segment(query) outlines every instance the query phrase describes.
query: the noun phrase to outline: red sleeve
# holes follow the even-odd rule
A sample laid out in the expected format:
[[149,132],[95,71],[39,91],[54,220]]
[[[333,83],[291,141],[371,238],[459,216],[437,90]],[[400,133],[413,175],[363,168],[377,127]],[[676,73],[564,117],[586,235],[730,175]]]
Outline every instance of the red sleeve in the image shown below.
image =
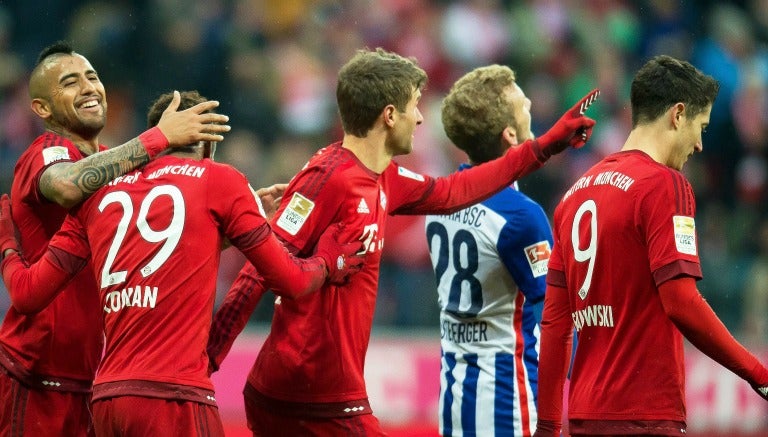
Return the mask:
[[30,314],[38,312],[45,308],[58,294],[70,279],[76,275],[86,264],[86,260],[55,248],[49,248],[40,260],[28,267],[20,256],[10,256],[5,259],[0,266],[4,282],[8,290],[13,307],[21,314]]
[[208,341],[207,350],[211,365],[214,371],[218,369],[231,348],[236,338],[245,327],[253,311],[267,290],[261,277],[250,262],[246,262],[227,293],[224,300],[215,314],[212,323]]
[[39,152],[29,156],[24,164],[17,168],[18,176],[24,177],[30,183],[26,184],[19,184],[20,187],[27,190],[23,197],[33,199],[38,203],[50,202],[39,192],[39,183],[41,175],[49,168],[54,165],[65,162],[72,163],[83,158],[82,154],[72,142],[65,138],[51,132],[47,132],[37,138],[30,147],[34,151]]
[[266,220],[259,211],[258,205],[245,177],[231,166],[216,165],[211,167],[213,171],[211,178],[214,183],[208,195],[208,200],[213,215],[220,221],[224,234],[234,246],[238,248],[261,274],[265,288],[272,289],[276,294],[291,297],[297,297],[319,288],[326,279],[326,263],[319,257],[300,259],[289,253],[273,232]]
[[689,275],[699,279],[702,277],[698,252],[698,245],[694,218],[696,213],[695,198],[691,185],[680,172],[665,167],[663,172],[644,182],[647,186],[640,201],[636,214],[635,222],[642,225],[647,243],[650,266],[657,284],[673,277],[679,273]]
[[[265,237],[260,239],[260,243],[250,248],[244,248],[238,245],[234,239],[233,242],[254,266],[262,276],[264,287],[273,290],[275,294],[292,298],[298,297],[319,288],[324,282],[327,274],[325,263],[319,256],[305,259],[298,258],[288,252],[286,248],[270,230]],[[265,224],[264,227],[269,231],[269,226]]]
[[[548,281],[545,298],[541,327],[541,341],[539,361],[538,412],[539,419],[560,425],[562,418],[563,390],[565,381],[570,364],[573,328],[568,299],[567,290],[553,285]],[[559,427],[553,435],[559,435]]]
[[386,171],[389,179],[391,201],[393,206],[391,214],[412,215],[437,214],[446,214],[454,212],[485,199],[507,187],[520,178],[540,168],[544,164],[538,161],[531,146],[533,142],[529,140],[518,146],[512,147],[501,157],[460,172],[454,172],[447,177],[433,178],[416,174],[394,164],[389,166]]
[[[322,165],[312,165],[299,172],[290,182],[279,207],[274,216],[271,223],[276,234],[289,245],[293,252],[302,255],[309,253],[315,246],[324,230],[334,223],[339,221],[338,214],[349,192],[347,184],[348,180],[338,175],[343,173],[335,167],[329,167]],[[291,228],[288,216],[299,213],[301,223],[295,228]],[[306,211],[306,215],[302,215],[302,211]]]
[[751,384],[762,386],[768,384],[768,370],[752,354],[736,341],[698,291],[694,279],[689,277],[682,277],[664,282],[659,287],[659,294],[666,313],[680,331],[691,343],[705,354]]

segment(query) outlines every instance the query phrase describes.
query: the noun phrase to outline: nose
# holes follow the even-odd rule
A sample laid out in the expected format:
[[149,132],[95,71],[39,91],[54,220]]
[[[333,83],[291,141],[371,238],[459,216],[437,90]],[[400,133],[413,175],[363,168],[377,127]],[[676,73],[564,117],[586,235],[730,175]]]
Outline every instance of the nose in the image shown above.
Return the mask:
[[424,119],[423,115],[422,114],[418,108],[416,108],[416,124],[419,125],[423,123]]
[[694,151],[697,152],[702,152],[703,150],[703,142],[699,141],[695,143],[694,147]]
[[81,93],[84,94],[89,94],[97,89],[94,83],[86,77],[80,79],[81,85]]

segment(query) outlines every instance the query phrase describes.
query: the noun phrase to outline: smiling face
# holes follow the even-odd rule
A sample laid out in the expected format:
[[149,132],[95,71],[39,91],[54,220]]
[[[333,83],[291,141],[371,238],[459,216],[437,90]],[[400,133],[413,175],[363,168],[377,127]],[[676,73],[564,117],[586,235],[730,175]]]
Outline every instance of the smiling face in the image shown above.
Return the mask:
[[680,122],[677,134],[677,140],[670,151],[667,164],[668,166],[677,170],[681,170],[689,158],[696,152],[701,152],[703,149],[702,135],[709,123],[712,106],[710,105],[701,112],[693,117],[681,116]]
[[30,82],[30,90],[33,98],[32,108],[45,122],[46,128],[76,140],[94,140],[105,126],[107,109],[105,90],[95,70],[86,58],[77,54],[57,54],[51,56],[36,69]]

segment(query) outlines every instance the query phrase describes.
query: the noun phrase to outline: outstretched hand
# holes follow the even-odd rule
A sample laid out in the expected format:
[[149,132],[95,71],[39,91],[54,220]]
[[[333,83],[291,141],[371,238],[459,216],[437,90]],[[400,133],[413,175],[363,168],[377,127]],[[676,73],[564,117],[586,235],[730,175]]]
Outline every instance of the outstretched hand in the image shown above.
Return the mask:
[[362,242],[358,240],[350,242],[344,242],[340,241],[342,233],[343,227],[342,223],[337,223],[326,230],[321,236],[318,242],[315,255],[319,256],[324,259],[328,272],[328,281],[334,284],[342,284],[346,283],[349,277],[362,269],[365,259],[363,250],[364,246]]
[[203,141],[219,142],[224,140],[222,133],[229,132],[231,127],[225,124],[230,118],[225,115],[210,112],[220,105],[218,101],[206,101],[182,111],[177,111],[181,101],[179,91],[174,91],[172,100],[162,115],[157,126],[167,139],[170,147],[179,147]]
[[596,122],[591,118],[584,116],[586,110],[598,97],[600,93],[599,89],[594,89],[566,112],[561,117],[548,131],[534,142],[538,159],[544,161],[553,155],[560,153],[568,147],[579,148],[585,145],[591,136],[592,130]]
[[3,194],[0,197],[0,259],[4,258],[6,250],[12,250],[19,251],[18,244],[15,237],[15,228],[11,214],[10,198],[7,194]]

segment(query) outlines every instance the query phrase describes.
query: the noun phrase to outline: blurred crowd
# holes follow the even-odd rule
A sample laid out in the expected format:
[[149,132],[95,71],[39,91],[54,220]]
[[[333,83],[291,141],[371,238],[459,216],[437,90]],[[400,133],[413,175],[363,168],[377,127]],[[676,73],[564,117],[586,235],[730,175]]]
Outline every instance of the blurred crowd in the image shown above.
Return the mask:
[[[727,326],[747,343],[768,344],[768,78],[768,0],[731,1],[657,0],[148,0],[83,1],[0,0],[0,192],[9,191],[15,160],[43,128],[29,108],[26,80],[39,51],[54,40],[67,39],[93,63],[106,87],[109,107],[107,127],[100,138],[105,145],[119,145],[144,129],[146,108],[157,95],[167,91],[197,89],[206,97],[221,101],[220,111],[229,115],[233,129],[217,152],[217,159],[235,165],[257,187],[288,181],[316,149],[342,137],[335,106],[336,72],[359,47],[381,47],[415,58],[430,76],[420,107],[426,121],[417,129],[413,154],[395,160],[415,170],[436,175],[447,175],[465,158],[442,134],[439,103],[455,79],[472,68],[491,63],[507,64],[517,72],[518,82],[532,102],[533,132],[543,133],[562,112],[595,86],[603,90],[600,99],[589,112],[599,122],[588,147],[554,158],[545,168],[519,182],[521,189],[543,205],[550,217],[560,195],[576,177],[606,154],[619,150],[630,128],[629,87],[633,72],[652,55],[665,53],[685,59],[719,80],[721,87],[704,140],[704,153],[689,160],[684,170],[697,193],[699,249],[705,277],[699,284],[702,292]],[[387,231],[376,323],[376,327],[436,327],[438,314],[434,279],[428,259],[423,218],[397,218]],[[244,260],[233,250],[224,253],[218,294],[222,296]],[[271,302],[265,298],[252,319],[256,322],[270,320]]]

